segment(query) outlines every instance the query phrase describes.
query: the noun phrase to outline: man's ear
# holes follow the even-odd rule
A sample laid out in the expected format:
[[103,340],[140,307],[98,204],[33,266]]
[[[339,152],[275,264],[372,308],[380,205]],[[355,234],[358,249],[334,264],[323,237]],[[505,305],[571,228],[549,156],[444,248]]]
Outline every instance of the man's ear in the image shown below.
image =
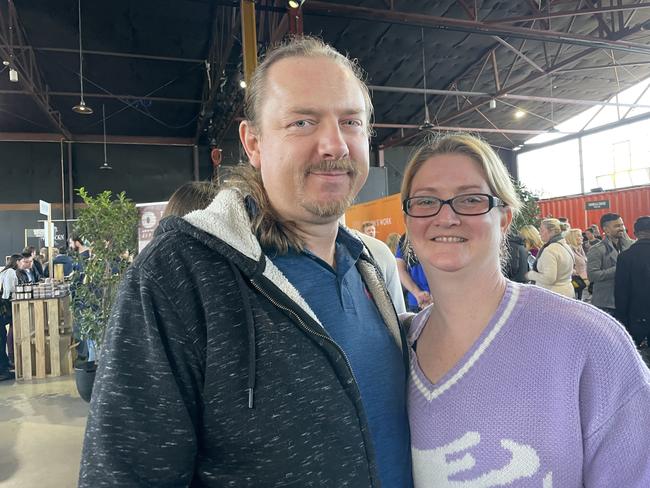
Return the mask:
[[251,164],[251,165],[260,170],[261,163],[260,152],[260,137],[257,131],[253,126],[250,121],[244,120],[239,124],[239,132],[240,140]]

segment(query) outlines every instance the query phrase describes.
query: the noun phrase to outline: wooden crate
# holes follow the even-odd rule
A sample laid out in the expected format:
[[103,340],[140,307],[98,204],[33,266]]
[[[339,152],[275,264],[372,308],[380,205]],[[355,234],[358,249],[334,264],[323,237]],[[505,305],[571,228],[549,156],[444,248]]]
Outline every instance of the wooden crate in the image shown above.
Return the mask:
[[12,302],[13,312],[14,347],[16,379],[26,379],[51,377],[73,374],[73,352],[70,347],[72,343],[72,321],[70,307],[70,296],[60,298],[16,301]]

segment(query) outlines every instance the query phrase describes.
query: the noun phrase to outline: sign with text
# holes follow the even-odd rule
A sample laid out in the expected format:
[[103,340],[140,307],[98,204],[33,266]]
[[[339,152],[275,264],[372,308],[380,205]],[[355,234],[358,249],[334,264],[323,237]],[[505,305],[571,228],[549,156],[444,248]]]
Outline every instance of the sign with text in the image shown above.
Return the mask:
[[598,200],[596,201],[589,201],[585,202],[585,210],[597,210],[608,209],[610,208],[610,204],[609,200]]
[[153,239],[154,232],[163,215],[167,202],[157,202],[153,203],[136,204],[139,213],[138,232],[138,252],[141,252],[144,247]]

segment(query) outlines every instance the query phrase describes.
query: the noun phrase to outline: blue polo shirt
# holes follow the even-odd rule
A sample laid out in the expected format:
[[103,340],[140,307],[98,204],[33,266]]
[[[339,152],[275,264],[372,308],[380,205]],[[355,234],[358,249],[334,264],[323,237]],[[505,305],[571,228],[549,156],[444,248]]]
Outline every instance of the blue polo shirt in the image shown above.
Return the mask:
[[356,263],[363,249],[363,243],[339,227],[335,250],[336,269],[307,250],[301,254],[291,250],[287,255],[275,256],[273,252],[268,253],[272,261],[296,288],[318,317],[327,332],[346,354],[359,388],[376,454],[379,474],[382,488],[407,488],[412,486],[410,444],[406,405],[405,371],[401,352],[386,326],[356,267]]

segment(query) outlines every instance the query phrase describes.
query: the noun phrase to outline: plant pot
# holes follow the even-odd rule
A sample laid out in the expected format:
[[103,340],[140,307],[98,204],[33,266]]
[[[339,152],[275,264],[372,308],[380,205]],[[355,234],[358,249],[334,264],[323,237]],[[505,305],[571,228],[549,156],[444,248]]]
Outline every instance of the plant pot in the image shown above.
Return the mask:
[[96,370],[95,369],[79,368],[75,368],[75,381],[78,393],[83,400],[87,402],[90,402],[91,397],[94,383]]

